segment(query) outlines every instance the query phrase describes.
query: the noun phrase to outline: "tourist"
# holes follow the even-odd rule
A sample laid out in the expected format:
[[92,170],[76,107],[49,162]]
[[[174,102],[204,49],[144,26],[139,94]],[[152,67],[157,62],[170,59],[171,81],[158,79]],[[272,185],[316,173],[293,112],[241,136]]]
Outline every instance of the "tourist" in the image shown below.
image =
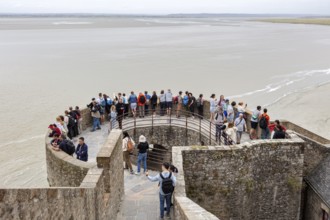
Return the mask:
[[204,103],[203,94],[200,94],[199,97],[196,102],[197,103],[198,115],[200,118],[201,120],[204,116]]
[[210,121],[213,122],[214,120],[215,111],[217,110],[216,103],[216,98],[215,100],[216,95],[214,94],[212,94],[210,98]]
[[182,95],[182,91],[180,91],[177,97],[177,108],[176,117],[179,118],[180,118],[181,113],[182,109],[183,101]]
[[234,110],[235,105],[236,107],[236,102],[232,102],[230,106],[229,104],[227,107],[227,119],[228,123],[233,123],[234,121],[234,113],[235,115]]
[[79,142],[77,146],[76,151],[77,159],[83,161],[87,162],[88,160],[88,147],[85,143],[84,141],[84,137],[80,137],[79,140]]
[[68,131],[67,135],[69,139],[71,139],[77,135],[75,132],[76,129],[74,128],[77,126],[76,119],[75,119],[68,113],[70,112],[66,110],[64,113],[65,113],[64,120],[65,123],[68,129]]
[[274,131],[273,139],[285,139],[286,137],[286,133],[283,127],[284,126],[279,125],[281,124],[276,124]]
[[[115,128],[116,123],[117,119],[117,112],[116,107],[114,104],[112,107],[111,105],[111,110],[109,111],[111,111],[109,116],[110,120],[110,131]],[[121,117],[125,116],[123,115],[123,113]]]
[[123,155],[123,159],[125,163],[125,165],[124,169],[129,169],[130,173],[130,174],[134,174],[134,173],[130,159],[130,152],[128,150],[128,145],[131,144],[134,146],[135,144],[134,140],[130,138],[129,134],[127,132],[123,132],[123,140],[122,145]]
[[166,98],[164,92],[164,90],[161,90],[159,98],[160,100],[160,116],[164,116],[165,112],[166,104]]
[[[148,172],[146,172],[146,175],[150,181],[155,182],[159,182],[160,187],[159,188],[160,208],[160,218],[163,219],[164,217],[164,202],[166,202],[167,207],[171,207],[171,199],[173,191],[176,184],[176,177],[169,171],[170,165],[169,163],[164,163],[162,166],[162,173],[159,174],[155,176],[149,176]],[[169,208],[166,215],[169,219],[170,217],[170,208]]]
[[100,110],[99,108],[100,116],[100,124],[102,124],[104,120],[105,108],[105,102],[103,96],[103,94],[101,93],[99,93],[99,97],[96,99],[97,105],[98,103]]
[[75,110],[75,112],[78,117],[78,134],[81,134],[83,129],[82,128],[82,122],[83,120],[81,112],[78,105],[77,107],[76,105]]
[[55,125],[60,129],[61,133],[61,134],[65,134],[66,136],[67,132],[67,129],[63,120],[62,117],[58,116],[57,118],[56,116],[56,120]]
[[152,110],[152,113],[155,117],[157,105],[158,101],[158,97],[156,91],[154,91],[152,96],[151,97],[150,101]]
[[171,110],[173,107],[173,97],[172,93],[170,89],[167,89],[169,90],[165,93],[166,109],[167,115],[170,116],[171,114]]
[[228,127],[227,127],[225,132],[226,132],[227,137],[228,135],[227,145],[229,142],[229,145],[233,144],[235,140],[236,142],[237,138],[237,128],[236,128],[234,123],[233,122],[229,122],[231,123],[228,123]]
[[61,142],[60,137],[62,135],[55,133],[53,137],[53,138],[50,143],[52,147],[56,147],[60,145]]
[[101,129],[100,120],[101,116],[100,111],[100,107],[98,103],[97,103],[96,100],[93,101],[93,105],[91,109],[91,114],[93,121],[93,129],[90,131],[93,132],[97,129],[99,130]]
[[188,105],[189,101],[189,92],[187,91],[186,90],[185,95],[183,98],[183,104],[185,108],[185,112],[186,110],[188,113],[189,109]]
[[259,118],[259,126],[261,129],[261,139],[269,139],[270,137],[270,131],[268,125],[269,127],[270,118],[267,112],[269,111],[266,108],[262,111],[264,112]]
[[225,116],[224,116],[222,108],[218,106],[216,111],[215,112],[214,120],[216,128],[216,141],[217,143],[221,143],[221,136],[222,126],[224,125],[225,121]]
[[242,115],[244,116],[246,110],[247,104],[245,104],[245,107],[243,102],[239,102],[237,108],[237,113],[236,118],[238,118],[240,114],[244,114]]
[[54,143],[53,142],[52,148],[53,150],[58,151],[62,151],[66,153],[71,156],[75,153],[75,147],[72,141],[66,139],[66,137],[63,133],[59,138],[58,143],[60,143],[59,145]]
[[221,94],[220,99],[218,103],[218,107],[219,105],[223,110],[226,103],[226,101],[223,94],[222,96]]
[[148,91],[145,91],[145,96],[146,100],[145,107],[145,115],[148,115],[149,113],[150,105],[150,101],[151,97],[148,93]]
[[128,98],[127,98],[125,93],[123,93],[123,97],[121,98],[123,98],[123,102],[125,109],[125,117],[128,116],[129,112],[129,103]]
[[240,113],[238,118],[237,119],[236,118],[234,123],[236,128],[237,128],[237,134],[236,143],[239,144],[241,143],[241,139],[243,134],[243,132],[247,130],[246,126],[246,122],[243,116],[243,113]]
[[104,105],[105,113],[106,115],[110,114],[110,110],[112,102],[111,104],[109,101],[109,96],[108,96],[105,94],[103,94]]
[[69,107],[69,115],[75,120],[74,131],[76,137],[79,133],[78,122],[80,118],[80,116],[74,109],[73,111],[73,107]]
[[137,101],[137,97],[134,93],[133,91],[132,91],[130,96],[128,100],[130,104],[131,111],[134,118],[136,117]]
[[137,146],[138,151],[137,168],[137,172],[134,174],[139,175],[140,175],[141,166],[141,162],[142,162],[144,170],[144,173],[148,172],[147,171],[147,152],[149,148],[149,145],[147,141],[145,136],[141,135],[139,138],[139,144]]
[[61,135],[61,130],[58,128],[56,124],[52,124],[48,126],[49,130],[49,134],[48,137],[54,137],[55,134]]
[[262,113],[261,112],[261,106],[257,106],[257,108],[252,112],[251,121],[251,122],[250,139],[252,140],[257,139],[257,131],[259,119]]
[[[275,120],[274,123],[269,125],[268,127],[270,131],[272,139],[274,139],[273,135],[274,136],[277,130],[278,131],[281,133],[283,130],[284,134],[286,132],[286,128],[282,125],[281,124],[279,120]],[[281,129],[278,128],[281,127]],[[279,139],[281,138],[276,138]]]
[[125,106],[123,102],[123,100],[124,99],[120,98],[116,106],[117,116],[117,120],[119,125],[119,129],[122,129],[122,123],[125,113]]
[[224,114],[227,119],[228,117],[228,106],[230,106],[229,99],[226,99],[223,107]]
[[138,100],[139,116],[140,118],[144,118],[145,116],[145,110],[146,98],[144,94],[143,93],[139,93]]
[[188,95],[189,99],[188,104],[188,108],[190,112],[193,119],[194,119],[195,111],[195,104],[196,100],[192,93],[189,93]]

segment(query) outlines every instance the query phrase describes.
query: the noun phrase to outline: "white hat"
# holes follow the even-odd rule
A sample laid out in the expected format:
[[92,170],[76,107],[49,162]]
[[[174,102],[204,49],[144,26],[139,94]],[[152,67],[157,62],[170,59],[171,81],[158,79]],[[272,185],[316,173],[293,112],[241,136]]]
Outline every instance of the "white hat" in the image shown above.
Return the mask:
[[139,142],[141,143],[145,143],[146,141],[146,137],[142,135],[139,137]]

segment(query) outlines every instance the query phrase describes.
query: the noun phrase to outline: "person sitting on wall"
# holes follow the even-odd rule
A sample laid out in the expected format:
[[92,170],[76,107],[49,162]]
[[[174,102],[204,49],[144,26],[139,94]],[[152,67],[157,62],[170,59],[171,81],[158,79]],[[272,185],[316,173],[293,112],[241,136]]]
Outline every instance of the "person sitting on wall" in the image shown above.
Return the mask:
[[283,127],[281,125],[277,125],[275,129],[274,136],[273,134],[273,139],[285,139],[286,137],[286,133],[284,129],[283,131]]
[[60,135],[56,133],[57,134],[54,134],[52,141],[49,143],[54,147],[56,147],[60,145],[61,141],[60,140],[60,136],[62,135]]
[[61,131],[57,126],[56,124],[50,124],[48,128],[50,129],[49,133],[49,137],[54,137],[55,134],[61,135]]
[[77,145],[76,152],[75,152],[77,156],[77,159],[83,161],[87,162],[88,160],[88,147],[85,143],[84,141],[84,137],[80,137],[79,140],[79,144]]
[[75,147],[72,141],[66,139],[66,136],[63,134],[59,136],[59,144],[54,143],[52,146],[52,149],[55,151],[62,151],[66,153],[71,156],[75,153]]

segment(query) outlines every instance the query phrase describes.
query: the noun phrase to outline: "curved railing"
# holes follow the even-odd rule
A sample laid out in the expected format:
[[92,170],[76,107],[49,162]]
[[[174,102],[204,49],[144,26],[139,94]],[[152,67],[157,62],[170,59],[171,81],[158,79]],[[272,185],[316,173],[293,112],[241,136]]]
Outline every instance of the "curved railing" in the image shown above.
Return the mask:
[[[200,134],[200,141],[202,144],[202,135],[208,139],[208,143],[204,143],[204,145],[232,145],[236,143],[228,137],[223,131],[220,139],[216,139],[216,126],[214,123],[200,115],[186,111],[182,110],[177,111],[175,109],[171,111],[171,114],[167,115],[165,109],[165,113],[162,117],[162,110],[157,110],[153,113],[150,112],[149,114],[142,118],[138,117],[139,113],[137,110],[136,117],[127,115],[118,117],[116,121],[122,120],[122,130],[125,131],[133,130],[135,135],[137,128],[149,127],[153,130],[154,127],[161,126],[178,127],[185,128],[188,132],[188,130],[192,130]],[[114,128],[120,129],[119,124],[118,122]],[[181,117],[175,117],[178,112]]]

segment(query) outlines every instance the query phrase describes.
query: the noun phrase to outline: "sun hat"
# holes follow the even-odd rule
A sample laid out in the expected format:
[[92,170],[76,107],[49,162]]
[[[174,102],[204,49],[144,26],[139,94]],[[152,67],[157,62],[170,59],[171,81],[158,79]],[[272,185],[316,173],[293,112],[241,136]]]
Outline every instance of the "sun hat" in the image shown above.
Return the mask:
[[145,143],[146,141],[146,137],[142,135],[139,137],[139,142],[141,143]]

